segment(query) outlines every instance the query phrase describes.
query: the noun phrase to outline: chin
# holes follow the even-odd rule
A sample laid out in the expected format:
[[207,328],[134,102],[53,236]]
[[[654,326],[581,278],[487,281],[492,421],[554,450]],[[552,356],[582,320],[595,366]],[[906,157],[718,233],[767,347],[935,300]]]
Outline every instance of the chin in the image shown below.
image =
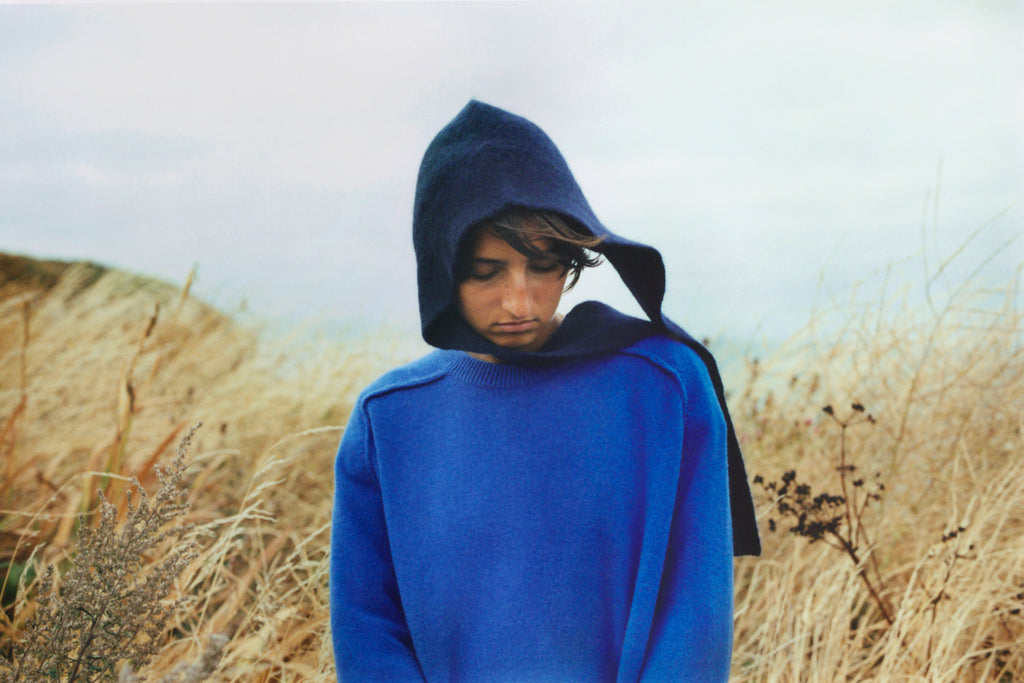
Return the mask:
[[529,351],[536,349],[526,347],[533,347],[536,343],[536,337],[535,336],[528,339],[490,338],[490,341],[501,348],[514,351]]

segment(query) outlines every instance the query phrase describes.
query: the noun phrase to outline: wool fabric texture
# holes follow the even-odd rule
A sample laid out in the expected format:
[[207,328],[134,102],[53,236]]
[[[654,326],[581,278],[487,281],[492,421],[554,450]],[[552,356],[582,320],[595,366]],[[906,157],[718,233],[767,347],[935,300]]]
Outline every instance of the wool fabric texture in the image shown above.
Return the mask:
[[731,651],[732,563],[724,420],[704,365],[690,348],[661,336],[651,336],[625,349],[551,366],[485,363],[457,351],[439,351],[384,376],[364,392],[353,412],[337,458],[331,565],[331,627],[341,680],[518,681],[727,681]]

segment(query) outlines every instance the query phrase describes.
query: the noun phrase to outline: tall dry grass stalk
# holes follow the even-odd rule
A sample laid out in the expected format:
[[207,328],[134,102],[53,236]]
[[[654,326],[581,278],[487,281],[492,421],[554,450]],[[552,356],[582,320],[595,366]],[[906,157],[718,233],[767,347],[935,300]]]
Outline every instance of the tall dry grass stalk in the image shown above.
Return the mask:
[[[755,365],[730,400],[750,471],[777,488],[755,487],[766,555],[737,563],[734,681],[1010,681],[1024,676],[1024,495],[1024,467],[1021,452],[1024,411],[1024,343],[1017,281],[1000,293],[964,287],[921,307],[910,303],[912,292],[855,298],[822,312],[778,354]],[[328,632],[327,561],[333,453],[356,393],[377,374],[404,359],[388,339],[368,338],[358,346],[267,349],[250,332],[172,287],[78,263],[0,284],[0,573],[4,585],[0,656],[23,634],[47,567],[66,572],[80,540],[79,514],[97,509],[99,489],[126,517],[125,481],[135,476],[147,490],[157,485],[154,471],[190,423],[202,419],[183,481],[190,493],[185,522],[197,553],[179,573],[167,599],[184,598],[157,637],[160,649],[138,673],[120,663],[121,680],[334,681]],[[800,518],[780,513],[780,486],[787,472],[809,495],[842,497],[835,529],[857,549],[847,553],[836,536],[791,533]],[[168,556],[162,548],[145,559],[154,568]]]

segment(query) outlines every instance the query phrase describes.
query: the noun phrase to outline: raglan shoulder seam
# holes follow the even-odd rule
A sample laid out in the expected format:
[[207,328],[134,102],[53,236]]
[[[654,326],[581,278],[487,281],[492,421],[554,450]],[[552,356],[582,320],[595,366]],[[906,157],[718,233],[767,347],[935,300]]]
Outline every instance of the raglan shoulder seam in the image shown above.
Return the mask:
[[[653,365],[676,379],[685,391],[686,385],[685,375],[694,370],[707,372],[706,367],[694,350],[684,343],[662,336],[651,336],[619,351],[619,353],[645,359]],[[683,361],[685,366],[673,361]]]
[[419,359],[389,371],[367,386],[361,394],[358,403],[364,405],[371,400],[397,392],[422,386],[435,382],[448,374],[448,370],[439,360],[439,352],[435,351]]

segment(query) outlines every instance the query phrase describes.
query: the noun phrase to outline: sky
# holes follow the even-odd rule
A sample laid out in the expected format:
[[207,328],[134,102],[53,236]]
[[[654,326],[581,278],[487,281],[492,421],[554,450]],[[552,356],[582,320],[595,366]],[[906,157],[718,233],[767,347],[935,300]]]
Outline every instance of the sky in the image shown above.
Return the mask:
[[[618,234],[659,247],[669,270],[665,311],[698,337],[781,338],[801,325],[816,302],[839,296],[897,263],[917,278],[967,243],[945,274],[950,286],[995,253],[979,277],[996,285],[1007,282],[1024,256],[1024,4],[1015,0],[907,2],[719,0],[715,2],[471,2],[135,4],[0,4],[0,251],[63,259],[88,259],[181,283],[196,264],[198,296],[283,327],[313,316],[330,327],[374,320],[416,327],[415,263],[411,245],[411,207],[418,163],[431,137],[473,97],[533,119],[558,143],[601,221]],[[568,302],[598,297],[630,312],[638,311],[607,265],[587,274]]]

